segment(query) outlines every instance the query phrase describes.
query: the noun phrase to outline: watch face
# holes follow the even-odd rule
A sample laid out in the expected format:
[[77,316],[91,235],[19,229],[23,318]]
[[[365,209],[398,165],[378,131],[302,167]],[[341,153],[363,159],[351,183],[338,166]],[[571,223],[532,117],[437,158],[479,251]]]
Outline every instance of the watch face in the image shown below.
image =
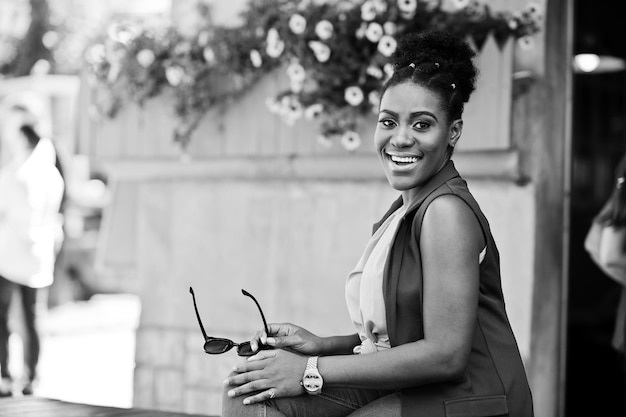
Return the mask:
[[309,371],[304,374],[303,379],[303,386],[307,392],[315,392],[320,390],[322,386],[323,382],[321,375],[317,372],[313,371]]

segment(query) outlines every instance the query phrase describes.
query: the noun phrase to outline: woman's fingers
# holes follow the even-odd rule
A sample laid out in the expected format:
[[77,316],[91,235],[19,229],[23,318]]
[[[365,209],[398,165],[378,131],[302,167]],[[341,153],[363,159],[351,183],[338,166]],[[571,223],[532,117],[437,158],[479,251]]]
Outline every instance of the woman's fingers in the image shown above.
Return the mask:
[[[270,386],[270,381],[266,379],[256,379],[242,385],[233,388],[228,391],[227,394],[230,397],[235,397],[252,393],[256,393],[260,391],[266,391]],[[254,395],[258,396],[259,394]]]
[[267,338],[267,344],[270,346],[280,348],[291,347],[299,345],[302,342],[300,337],[296,335],[287,335],[285,336],[272,336]]
[[276,390],[275,388],[271,388],[269,389],[261,392],[255,395],[248,397],[243,400],[243,403],[246,405],[252,404],[269,400],[276,398]]
[[260,330],[262,331],[257,332],[250,341],[250,346],[252,351],[254,352],[258,351],[259,345],[259,340],[262,344],[266,344],[265,340],[267,339],[267,335],[266,335],[264,330]]

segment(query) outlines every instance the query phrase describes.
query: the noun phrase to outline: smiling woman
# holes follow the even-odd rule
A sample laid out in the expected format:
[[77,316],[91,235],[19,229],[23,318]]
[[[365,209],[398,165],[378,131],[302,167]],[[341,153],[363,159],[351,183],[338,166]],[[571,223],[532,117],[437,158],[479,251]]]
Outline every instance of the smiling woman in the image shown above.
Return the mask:
[[[292,323],[270,324],[251,339],[251,348],[258,353],[239,364],[225,382],[222,416],[306,416],[313,410],[319,416],[447,416],[451,415],[532,417],[532,399],[522,359],[504,307],[498,251],[487,220],[452,162],[452,152],[463,131],[463,108],[473,90],[477,72],[473,62],[474,52],[466,42],[445,32],[436,31],[403,37],[390,63],[395,70],[383,88],[375,137],[376,148],[390,185],[401,194],[374,229],[360,259],[346,279],[345,294],[349,314],[356,331],[350,335],[319,337]],[[266,344],[276,349],[258,349]]]

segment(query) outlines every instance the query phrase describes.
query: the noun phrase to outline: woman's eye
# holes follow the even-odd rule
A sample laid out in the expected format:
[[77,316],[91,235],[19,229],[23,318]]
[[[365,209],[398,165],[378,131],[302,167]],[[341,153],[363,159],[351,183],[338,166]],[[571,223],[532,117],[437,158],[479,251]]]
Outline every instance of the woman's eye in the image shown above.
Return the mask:
[[382,119],[378,122],[381,124],[385,127],[387,128],[391,128],[395,126],[395,122],[393,120],[389,119]]
[[414,123],[413,126],[416,130],[424,130],[430,127],[430,124],[424,121],[418,121]]

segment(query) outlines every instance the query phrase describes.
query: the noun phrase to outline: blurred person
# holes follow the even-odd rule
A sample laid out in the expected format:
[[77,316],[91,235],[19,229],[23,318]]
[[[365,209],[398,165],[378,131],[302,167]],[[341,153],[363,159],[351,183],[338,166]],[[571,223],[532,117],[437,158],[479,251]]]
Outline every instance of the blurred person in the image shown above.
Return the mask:
[[40,293],[53,283],[55,259],[63,239],[62,222],[60,210],[65,188],[63,177],[55,165],[58,163],[54,146],[50,138],[40,136],[38,129],[38,113],[27,102],[7,97],[0,104],[0,148],[4,162],[0,169],[0,371],[1,375],[0,396],[12,396],[15,383],[8,367],[9,359],[9,309],[14,292],[20,292],[25,329],[23,386],[21,390],[24,395],[32,395],[40,350],[40,341],[36,318]]
[[585,247],[591,258],[606,275],[621,285],[621,292],[620,299],[617,309],[612,345],[622,355],[622,359],[626,364],[626,345],[625,341],[626,325],[626,182],[626,152],[617,165],[615,171],[613,191],[600,211],[594,218],[584,243]]

